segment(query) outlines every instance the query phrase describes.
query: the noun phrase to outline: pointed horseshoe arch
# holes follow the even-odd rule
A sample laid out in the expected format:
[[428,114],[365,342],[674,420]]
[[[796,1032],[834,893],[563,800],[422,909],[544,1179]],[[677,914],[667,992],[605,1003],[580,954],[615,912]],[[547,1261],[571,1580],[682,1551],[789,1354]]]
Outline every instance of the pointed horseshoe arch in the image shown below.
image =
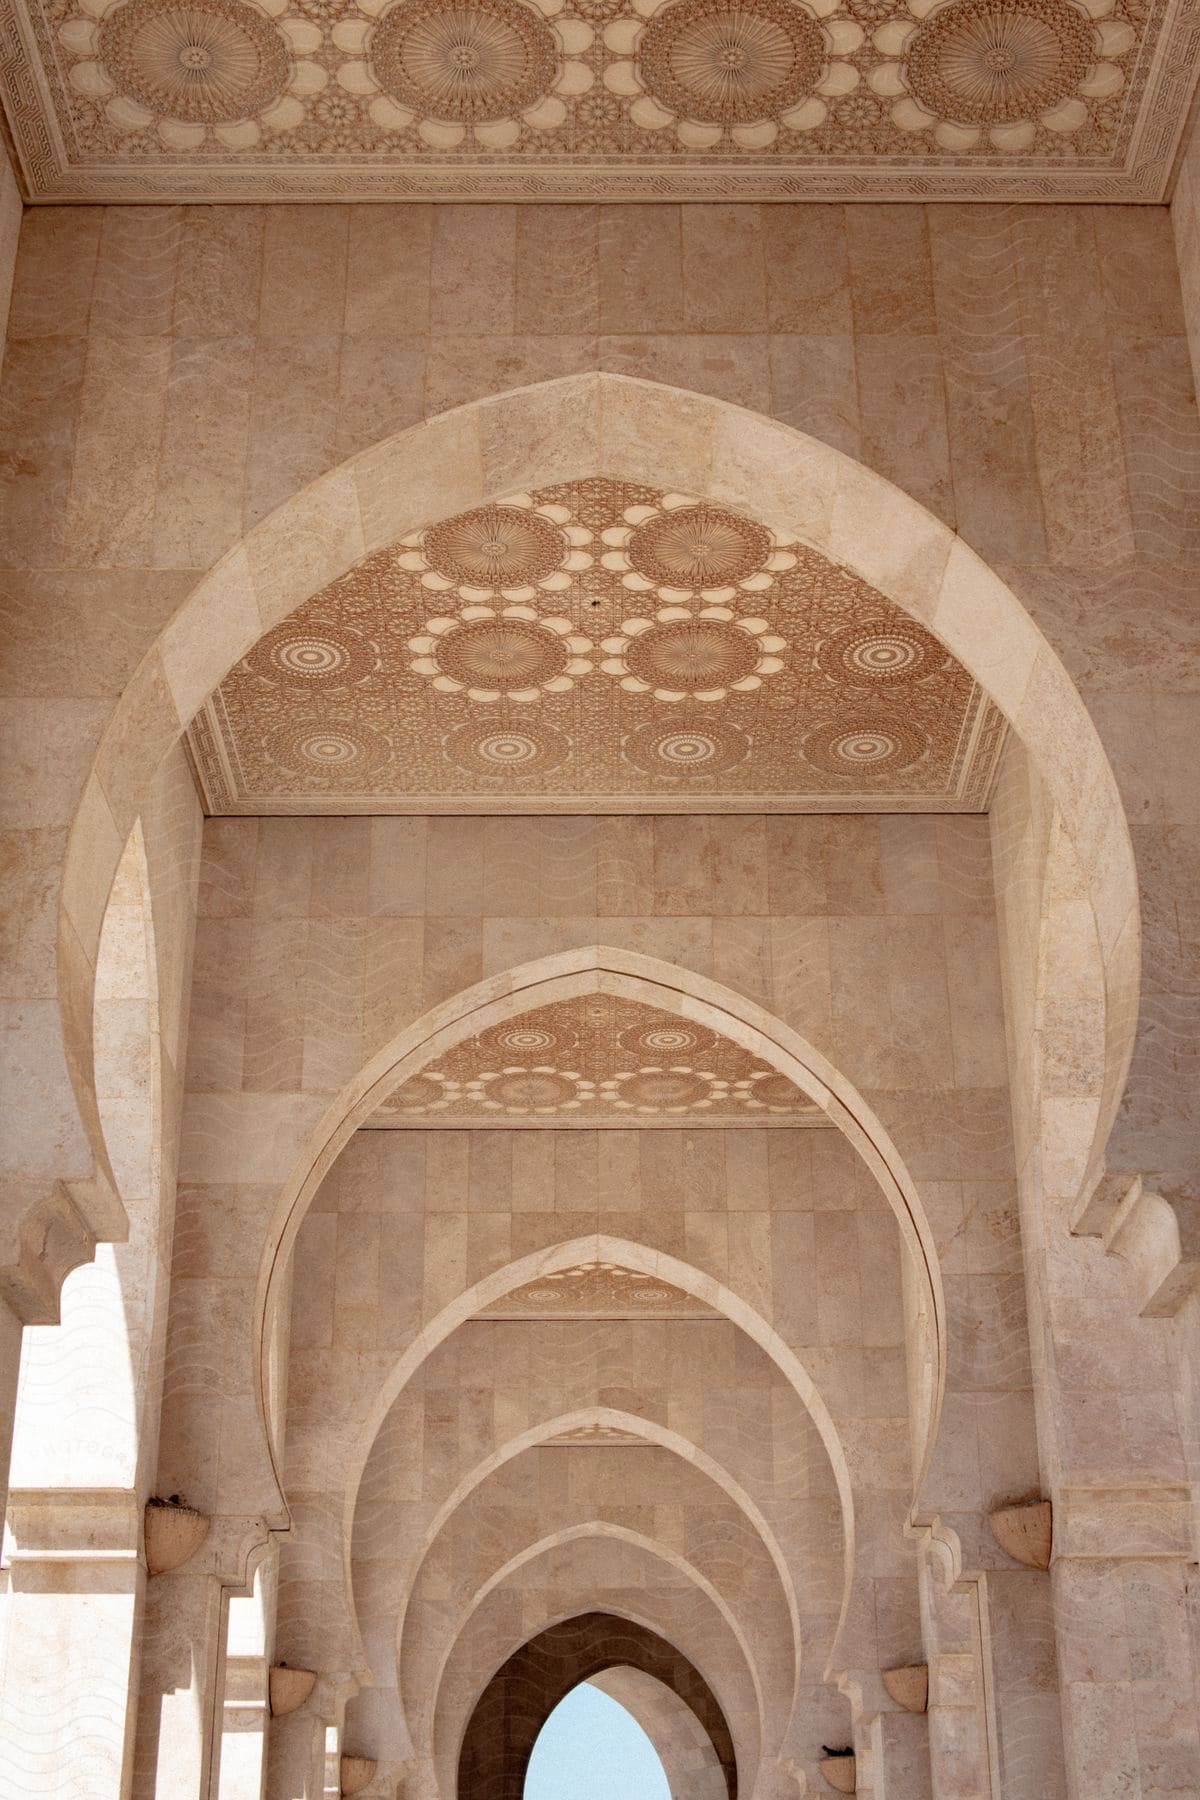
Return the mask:
[[[721,1775],[720,1786],[729,1800],[737,1800],[737,1768],[732,1736],[717,1698],[689,1659],[648,1628],[610,1613],[584,1613],[544,1628],[512,1654],[494,1674],[472,1710],[458,1755],[458,1800],[521,1800],[526,1770],[541,1728],[554,1707],[575,1687],[611,1671],[624,1671],[656,1685],[693,1719]],[[495,1732],[498,1722],[512,1719],[516,1714],[516,1730],[504,1733],[500,1769],[496,1768]]]
[[762,1543],[774,1567],[789,1610],[798,1672],[802,1648],[799,1605],[793,1577],[773,1527],[745,1489],[701,1446],[653,1420],[609,1407],[589,1407],[547,1419],[508,1441],[462,1478],[429,1522],[411,1564],[411,1576],[398,1609],[398,1634],[403,1632],[404,1622],[420,1565],[460,1506],[494,1473],[519,1456],[578,1426],[601,1425],[611,1427],[672,1453],[712,1480],[738,1509]]
[[1060,661],[1014,594],[950,529],[887,480],[813,438],[728,402],[625,376],[595,373],[568,377],[481,400],[404,431],[331,470],[276,509],[216,564],[189,596],[138,667],[114,709],[80,801],[67,848],[60,919],[59,994],[66,1057],[95,1160],[93,1209],[100,1237],[112,1228],[104,1206],[110,1171],[97,1115],[89,1024],[100,923],[122,843],[145,803],[154,773],[205,699],[262,635],[362,558],[436,519],[525,490],[597,474],[666,485],[747,510],[862,577],[933,633],[975,678],[1013,725],[1058,808],[1081,866],[1102,952],[1108,1033],[1104,1088],[1088,1170],[1097,1173],[1133,1051],[1139,971],[1137,882],[1129,833],[1113,774],[1087,710]]
[[[327,1108],[279,1197],[260,1274],[254,1322],[259,1408],[278,1486],[279,1465],[268,1393],[270,1323],[285,1291],[287,1265],[297,1232],[317,1189],[351,1135],[393,1088],[465,1039],[539,1006],[600,992],[640,1001],[716,1031],[777,1069],[815,1101],[863,1158],[894,1214],[928,1308],[933,1366],[928,1413],[922,1422],[922,1467],[930,1452],[940,1414],[945,1368],[945,1304],[933,1236],[915,1185],[890,1135],[856,1088],[805,1038],[754,1002],[720,984],[658,959],[599,945],[549,956],[477,984],[427,1012],[373,1058]],[[425,1328],[376,1398],[347,1488],[351,1503],[383,1416],[419,1361],[456,1326],[505,1292],[545,1272],[565,1250],[529,1258],[480,1281],[445,1308]],[[763,1330],[770,1331],[769,1354],[785,1353],[796,1368],[786,1370],[815,1419],[837,1468],[836,1433],[806,1373],[761,1319],[717,1282],[664,1255],[656,1256],[657,1271],[672,1284],[707,1298],[737,1321],[741,1311],[749,1315],[744,1328],[761,1343]],[[842,1496],[849,1528],[849,1481]],[[635,1245],[621,1249],[646,1257]]]

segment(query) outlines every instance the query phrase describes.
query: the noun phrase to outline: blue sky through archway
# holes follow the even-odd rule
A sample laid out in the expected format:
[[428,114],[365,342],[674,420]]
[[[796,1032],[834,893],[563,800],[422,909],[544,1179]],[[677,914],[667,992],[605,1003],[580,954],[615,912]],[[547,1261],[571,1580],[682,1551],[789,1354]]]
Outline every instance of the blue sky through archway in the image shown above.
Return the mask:
[[571,1691],[549,1715],[535,1744],[526,1775],[523,1800],[671,1800],[664,1768],[648,1735],[623,1706],[585,1682]]

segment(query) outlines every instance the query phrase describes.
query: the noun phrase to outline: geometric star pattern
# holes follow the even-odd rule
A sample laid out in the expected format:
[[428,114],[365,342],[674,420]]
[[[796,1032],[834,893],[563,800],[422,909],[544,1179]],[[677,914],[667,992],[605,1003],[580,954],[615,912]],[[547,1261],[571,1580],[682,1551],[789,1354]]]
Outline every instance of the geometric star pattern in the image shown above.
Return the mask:
[[569,1124],[639,1126],[656,1119],[678,1124],[827,1125],[826,1114],[788,1078],[732,1040],[694,1021],[624,997],[596,993],[532,1009],[467,1039],[395,1088],[368,1122],[372,1126]]
[[973,811],[985,809],[1004,734],[1003,719],[969,675],[930,633],[859,578],[805,545],[783,542],[760,521],[687,495],[596,477],[507,498],[439,522],[367,558],[270,631],[223,681],[190,728],[192,754],[209,812],[498,811]]

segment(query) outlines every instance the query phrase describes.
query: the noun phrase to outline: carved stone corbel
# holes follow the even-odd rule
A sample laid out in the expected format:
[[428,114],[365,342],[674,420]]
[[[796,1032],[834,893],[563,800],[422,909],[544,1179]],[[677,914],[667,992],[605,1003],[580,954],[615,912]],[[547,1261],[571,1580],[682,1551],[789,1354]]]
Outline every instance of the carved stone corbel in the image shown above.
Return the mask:
[[1051,1502],[1047,1500],[1033,1500],[1002,1507],[990,1513],[989,1522],[993,1536],[1000,1548],[1016,1561],[1034,1569],[1047,1570],[1050,1564],[1053,1532]]
[[270,1714],[274,1718],[286,1716],[299,1708],[310,1696],[317,1680],[317,1672],[309,1669],[280,1664],[270,1667],[268,1685]]
[[208,1536],[212,1521],[205,1515],[177,1500],[165,1501],[151,1500],[144,1510],[144,1536],[147,1570],[151,1577],[177,1570],[198,1550]]
[[922,1714],[927,1711],[929,1686],[928,1665],[921,1663],[913,1665],[905,1665],[881,1671],[881,1678],[885,1689],[892,1699],[909,1713]]
[[349,1796],[360,1793],[373,1778],[377,1765],[375,1760],[351,1755],[342,1755],[340,1759],[340,1790],[342,1796]]
[[826,1755],[819,1762],[820,1771],[825,1782],[832,1790],[841,1794],[852,1795],[856,1793],[856,1756],[852,1752],[842,1755]]

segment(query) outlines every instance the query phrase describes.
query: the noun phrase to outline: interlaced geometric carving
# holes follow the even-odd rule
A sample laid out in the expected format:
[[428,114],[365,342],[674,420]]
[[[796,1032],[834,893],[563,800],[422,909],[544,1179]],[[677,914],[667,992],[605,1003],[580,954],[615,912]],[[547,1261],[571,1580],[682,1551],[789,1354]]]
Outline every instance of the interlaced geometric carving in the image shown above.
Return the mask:
[[539,1007],[471,1037],[398,1086],[378,1107],[373,1123],[445,1124],[469,1119],[478,1123],[535,1122],[557,1119],[574,1124],[601,1122],[637,1124],[653,1118],[672,1118],[683,1124],[713,1122],[756,1124],[773,1119],[798,1124],[824,1124],[826,1115],[792,1081],[737,1043],[696,1022],[639,1002],[607,994],[592,994]]

